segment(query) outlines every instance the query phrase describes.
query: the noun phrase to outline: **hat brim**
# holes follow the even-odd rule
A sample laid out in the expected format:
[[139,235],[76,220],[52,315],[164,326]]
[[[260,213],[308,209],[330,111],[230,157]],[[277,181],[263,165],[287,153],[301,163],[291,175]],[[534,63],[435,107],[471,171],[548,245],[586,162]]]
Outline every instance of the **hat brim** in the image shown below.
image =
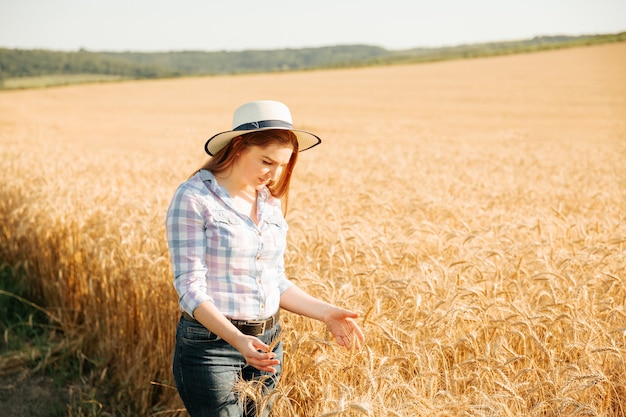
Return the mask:
[[249,133],[268,130],[287,130],[292,132],[297,136],[299,152],[301,152],[311,148],[321,143],[321,139],[316,135],[306,131],[295,129],[275,127],[268,127],[249,130],[232,130],[219,133],[209,138],[205,144],[205,152],[211,156],[213,156],[229,143],[234,138]]

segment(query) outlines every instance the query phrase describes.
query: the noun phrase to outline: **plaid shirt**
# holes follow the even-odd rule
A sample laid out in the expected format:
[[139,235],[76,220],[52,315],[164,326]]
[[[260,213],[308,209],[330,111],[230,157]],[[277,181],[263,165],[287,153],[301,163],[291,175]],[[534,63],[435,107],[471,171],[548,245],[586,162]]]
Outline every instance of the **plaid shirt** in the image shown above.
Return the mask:
[[205,301],[213,302],[222,314],[230,318],[244,320],[267,318],[279,310],[280,295],[292,284],[285,276],[284,265],[287,225],[282,214],[279,200],[273,197],[265,187],[258,191],[257,213],[259,221],[258,226],[248,217],[236,211],[228,192],[216,182],[212,172],[201,170],[177,188],[167,213],[166,225],[169,249],[174,275],[174,286],[178,294],[181,309],[192,315],[195,308]]

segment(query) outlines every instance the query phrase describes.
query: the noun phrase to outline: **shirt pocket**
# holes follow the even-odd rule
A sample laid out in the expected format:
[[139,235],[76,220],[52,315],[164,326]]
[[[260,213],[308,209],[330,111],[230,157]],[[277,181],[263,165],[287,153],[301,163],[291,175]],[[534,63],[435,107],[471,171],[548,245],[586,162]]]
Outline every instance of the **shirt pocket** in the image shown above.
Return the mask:
[[225,247],[233,247],[238,235],[241,233],[242,221],[236,215],[225,210],[217,210],[212,213],[213,222],[212,227],[207,228],[207,238],[216,238],[220,246]]
[[286,237],[288,226],[286,222],[282,217],[277,215],[273,215],[265,219],[266,227],[265,233],[270,235],[272,242],[276,249],[283,251],[286,247]]

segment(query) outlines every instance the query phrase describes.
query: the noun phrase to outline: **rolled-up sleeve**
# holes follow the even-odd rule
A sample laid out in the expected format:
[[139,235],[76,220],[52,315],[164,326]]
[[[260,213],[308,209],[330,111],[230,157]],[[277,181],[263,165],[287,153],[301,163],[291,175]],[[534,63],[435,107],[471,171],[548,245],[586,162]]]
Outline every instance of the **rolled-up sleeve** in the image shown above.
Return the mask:
[[213,301],[207,292],[207,284],[206,279],[207,267],[205,262],[206,246],[205,228],[202,213],[202,206],[191,189],[184,187],[179,187],[174,196],[167,212],[166,221],[166,227],[169,250],[174,276],[174,285],[179,297],[179,304],[183,310],[192,315],[197,306],[206,301]]

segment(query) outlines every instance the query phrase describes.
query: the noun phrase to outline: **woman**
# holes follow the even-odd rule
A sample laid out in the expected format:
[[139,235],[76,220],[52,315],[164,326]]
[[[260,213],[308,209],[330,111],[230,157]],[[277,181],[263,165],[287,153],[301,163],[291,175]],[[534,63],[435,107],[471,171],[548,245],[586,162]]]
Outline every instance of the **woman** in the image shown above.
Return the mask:
[[[287,225],[284,218],[291,177],[299,152],[317,145],[322,141],[314,134],[293,128],[290,111],[284,104],[274,101],[255,101],[243,105],[234,112],[233,130],[216,134],[205,143],[205,151],[212,157],[201,169],[178,188],[169,207],[166,224],[170,254],[174,272],[174,283],[183,315],[178,323],[173,368],[178,392],[191,416],[254,416],[256,412],[253,406],[241,404],[233,387],[238,380],[262,380],[268,389],[272,389],[280,377],[282,362],[282,344],[278,338],[280,333],[279,310],[283,309],[324,322],[339,344],[348,348],[359,347],[365,336],[354,320],[357,314],[314,298],[287,279],[284,268]],[[269,415],[269,406],[263,413]]]

